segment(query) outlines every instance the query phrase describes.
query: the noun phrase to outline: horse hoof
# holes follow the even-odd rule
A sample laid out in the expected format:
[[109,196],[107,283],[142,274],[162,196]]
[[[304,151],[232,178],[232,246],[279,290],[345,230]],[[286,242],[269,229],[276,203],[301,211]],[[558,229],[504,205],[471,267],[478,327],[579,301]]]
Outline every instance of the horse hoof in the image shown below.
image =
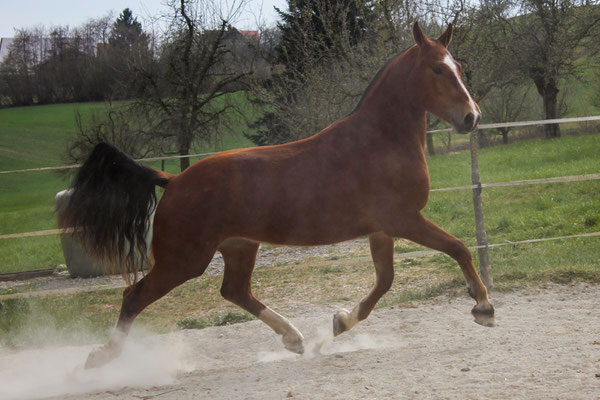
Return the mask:
[[120,352],[106,346],[103,346],[94,350],[89,354],[85,364],[84,369],[90,369],[99,368],[107,364],[111,361],[119,356]]
[[334,314],[333,321],[333,331],[334,337],[339,335],[347,330],[348,330],[346,324],[343,322],[348,318],[349,312],[345,310],[340,310]]
[[298,334],[288,334],[283,336],[282,341],[286,349],[297,354],[302,355],[304,352],[303,339],[302,335],[298,331]]
[[495,314],[493,306],[489,304],[481,307],[479,305],[475,306],[471,311],[475,321],[478,324],[487,327],[495,327],[496,325]]

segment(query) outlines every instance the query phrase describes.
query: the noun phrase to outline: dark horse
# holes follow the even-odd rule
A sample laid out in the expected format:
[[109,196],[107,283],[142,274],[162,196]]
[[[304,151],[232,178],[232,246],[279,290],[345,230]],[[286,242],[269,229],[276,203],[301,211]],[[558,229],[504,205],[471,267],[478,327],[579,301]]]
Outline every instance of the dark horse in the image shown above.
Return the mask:
[[389,290],[393,279],[393,238],[404,238],[447,254],[456,260],[464,273],[470,294],[477,302],[472,312],[477,323],[491,327],[494,322],[494,310],[488,299],[488,293],[473,265],[471,254],[462,242],[425,218],[421,213],[428,200],[430,184],[424,149],[426,130],[426,113],[430,112],[451,123],[458,132],[466,133],[478,126],[480,110],[462,82],[460,66],[447,50],[452,34],[452,25],[436,40],[430,40],[415,23],[413,33],[416,44],[392,59],[377,75],[352,113],[312,137],[283,145],[228,151],[203,159],[176,176],[142,166],[109,144],[99,144],[80,169],[74,181],[70,203],[63,213],[64,226],[73,226],[92,255],[121,262],[125,274],[133,272],[146,250],[144,237],[148,218],[156,204],[155,185],[167,188],[155,211],[152,245],[152,267],[145,276],[125,289],[122,306],[116,329],[108,344],[90,353],[86,367],[101,366],[119,355],[124,341],[136,316],[146,307],[180,284],[203,273],[217,250],[222,253],[225,265],[221,295],[256,316],[280,335],[285,348],[298,353],[303,353],[303,336],[291,323],[255,298],[251,291],[251,276],[260,242],[298,246],[325,245],[367,235],[376,272],[376,284],[370,292],[352,311],[340,310],[333,316],[334,335],[343,333],[368,316],[381,296]]

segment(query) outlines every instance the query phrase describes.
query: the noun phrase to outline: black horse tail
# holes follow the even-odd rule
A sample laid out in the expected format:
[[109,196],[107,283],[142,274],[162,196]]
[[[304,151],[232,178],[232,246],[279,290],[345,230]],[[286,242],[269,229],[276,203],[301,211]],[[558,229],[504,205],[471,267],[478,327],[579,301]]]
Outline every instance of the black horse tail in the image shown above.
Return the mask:
[[89,254],[104,265],[108,262],[120,266],[121,272],[128,283],[135,283],[138,271],[148,262],[146,236],[149,226],[149,219],[157,204],[155,185],[166,187],[172,175],[141,165],[129,156],[112,145],[105,143],[96,145],[75,176],[66,205],[58,211],[59,225],[73,228],[73,233]]

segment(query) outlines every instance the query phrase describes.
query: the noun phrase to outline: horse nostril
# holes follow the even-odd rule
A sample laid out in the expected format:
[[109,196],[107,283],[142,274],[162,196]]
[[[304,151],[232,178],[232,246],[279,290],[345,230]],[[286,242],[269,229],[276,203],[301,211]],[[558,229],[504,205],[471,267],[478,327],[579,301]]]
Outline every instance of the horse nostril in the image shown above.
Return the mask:
[[474,117],[473,113],[470,112],[465,116],[464,121],[464,125],[467,126],[473,126],[474,121]]

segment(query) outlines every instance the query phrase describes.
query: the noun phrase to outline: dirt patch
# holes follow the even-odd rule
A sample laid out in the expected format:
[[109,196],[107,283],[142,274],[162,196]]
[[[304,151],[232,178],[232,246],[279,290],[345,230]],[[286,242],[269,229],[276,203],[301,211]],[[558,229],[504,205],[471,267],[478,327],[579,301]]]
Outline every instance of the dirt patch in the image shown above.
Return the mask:
[[598,399],[600,391],[600,318],[597,311],[600,287],[586,284],[575,284],[570,286],[551,285],[533,292],[493,293],[493,301],[497,309],[498,327],[485,328],[475,324],[468,312],[474,303],[466,296],[457,299],[444,297],[420,304],[414,308],[392,308],[374,312],[369,319],[348,332],[334,339],[330,332],[333,309],[317,308],[303,309],[291,320],[305,335],[308,353],[301,357],[286,352],[275,335],[260,321],[196,331],[185,331],[159,336],[131,337],[125,355],[115,363],[93,372],[80,370],[90,347],[73,347],[0,354],[0,381],[12,384],[0,386],[0,399],[18,399],[50,396],[54,399],[232,399],[344,399],[367,398],[420,399],[517,399]]
[[[94,278],[70,278],[67,270],[50,276],[30,279],[24,281],[8,281],[0,282],[0,296],[0,300],[22,297],[41,296],[58,293],[64,294],[85,291],[125,287],[125,283],[120,275],[103,276]],[[369,255],[368,242],[367,238],[363,238],[326,246],[302,247],[292,247],[263,245],[258,253],[256,264],[257,268],[291,264],[299,264],[314,260],[321,260],[352,257],[356,255]],[[221,254],[217,252],[204,274],[211,275],[220,275],[223,271],[223,260]],[[400,239],[398,242],[409,243]]]

